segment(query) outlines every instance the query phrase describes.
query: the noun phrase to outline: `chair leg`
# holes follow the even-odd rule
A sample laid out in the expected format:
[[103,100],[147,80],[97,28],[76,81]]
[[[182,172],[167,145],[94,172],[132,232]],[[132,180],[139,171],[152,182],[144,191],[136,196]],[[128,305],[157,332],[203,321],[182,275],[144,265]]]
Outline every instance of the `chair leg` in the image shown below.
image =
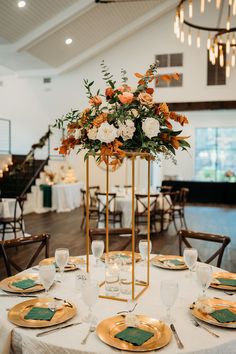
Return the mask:
[[176,219],[174,215],[173,216],[173,221],[176,232],[178,232],[177,224],[176,223]]
[[83,226],[85,221],[85,217],[84,215],[80,226],[81,231],[83,228]]
[[184,211],[182,215],[183,217],[183,222],[186,229],[188,229],[186,221]]
[[5,238],[5,234],[6,224],[3,224],[3,229],[2,240],[3,242]]

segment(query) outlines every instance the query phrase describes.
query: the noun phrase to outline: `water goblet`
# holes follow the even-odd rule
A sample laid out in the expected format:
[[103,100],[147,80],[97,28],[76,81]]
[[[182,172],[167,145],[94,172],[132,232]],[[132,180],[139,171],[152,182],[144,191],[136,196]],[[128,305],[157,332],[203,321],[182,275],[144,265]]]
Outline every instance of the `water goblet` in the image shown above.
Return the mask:
[[51,264],[47,265],[40,265],[39,267],[39,271],[40,283],[44,286],[45,290],[45,294],[46,298],[48,296],[48,292],[50,288],[54,281],[56,271],[55,266],[54,264]]
[[89,279],[85,280],[84,284],[82,288],[82,298],[84,303],[88,306],[89,310],[88,314],[87,316],[83,318],[83,321],[91,323],[95,323],[96,322],[96,318],[97,317],[93,316],[92,310],[98,298],[99,290],[99,285],[97,281],[87,278]]
[[190,273],[189,273],[191,277],[191,275],[196,266],[198,255],[198,251],[196,249],[192,248],[186,248],[184,251],[183,255],[185,264],[186,264],[189,269]]
[[206,264],[198,264],[196,272],[198,282],[202,289],[202,297],[206,297],[206,291],[210,285],[212,278],[212,268],[210,265]]
[[61,279],[64,271],[64,269],[66,264],[67,264],[69,257],[69,250],[66,248],[57,248],[55,252],[55,259],[56,263],[59,268],[60,276]]
[[96,263],[95,261],[95,265],[97,268],[99,264],[99,260],[102,255],[104,251],[104,241],[100,240],[94,240],[91,245],[93,256],[95,257]]
[[166,317],[163,318],[163,321],[169,323],[175,322],[174,321],[174,320],[171,316],[171,309],[174,304],[176,300],[178,295],[179,287],[177,282],[173,280],[162,280],[161,283],[160,291],[161,293],[161,298],[163,303],[166,307]]
[[[143,263],[144,266],[145,264],[146,259],[147,261],[148,253],[148,242],[147,240],[140,240],[139,243],[139,251],[141,255]],[[152,245],[151,241],[149,241],[150,242],[149,246],[150,245],[149,253],[151,253]]]

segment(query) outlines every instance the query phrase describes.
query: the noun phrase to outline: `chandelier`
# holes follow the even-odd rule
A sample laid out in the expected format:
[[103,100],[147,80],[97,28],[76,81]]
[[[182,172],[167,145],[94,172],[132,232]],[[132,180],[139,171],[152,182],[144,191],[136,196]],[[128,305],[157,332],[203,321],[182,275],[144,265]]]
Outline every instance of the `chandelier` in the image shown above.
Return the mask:
[[[181,0],[177,6],[174,24],[174,32],[177,37],[183,44],[187,35],[187,44],[191,47],[194,36],[196,40],[196,46],[200,49],[203,32],[208,33],[206,40],[206,44],[208,51],[210,62],[214,65],[218,62],[221,68],[225,67],[227,79],[230,75],[231,67],[235,67],[236,49],[236,40],[235,35],[236,27],[232,27],[232,23],[236,21],[236,0]],[[212,19],[213,10],[218,16],[216,25],[212,25]],[[200,22],[197,25],[196,20]],[[211,11],[210,17],[209,15],[209,11]]]

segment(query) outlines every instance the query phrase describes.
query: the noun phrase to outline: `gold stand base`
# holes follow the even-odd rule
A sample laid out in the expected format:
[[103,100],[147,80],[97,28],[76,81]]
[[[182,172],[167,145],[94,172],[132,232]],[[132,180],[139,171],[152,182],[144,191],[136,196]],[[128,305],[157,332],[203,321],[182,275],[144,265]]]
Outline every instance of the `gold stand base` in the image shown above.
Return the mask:
[[[135,294],[134,300],[136,300],[149,288],[149,284],[143,284],[137,281],[136,283],[135,281],[135,285],[140,286],[138,287],[142,287],[141,288],[136,295]],[[118,301],[127,302],[128,302],[129,299],[120,297],[119,296],[115,297],[116,296],[99,295],[99,298],[114,300]],[[101,282],[103,283],[100,283],[99,287],[103,287],[105,285],[105,281]]]

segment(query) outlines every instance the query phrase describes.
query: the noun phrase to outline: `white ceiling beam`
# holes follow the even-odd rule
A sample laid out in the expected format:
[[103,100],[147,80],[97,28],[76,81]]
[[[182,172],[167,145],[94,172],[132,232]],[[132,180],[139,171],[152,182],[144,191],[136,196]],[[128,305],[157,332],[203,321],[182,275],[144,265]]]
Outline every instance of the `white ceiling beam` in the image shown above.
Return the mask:
[[[57,68],[60,74],[70,71],[76,67],[77,67],[86,61],[90,59],[99,53],[107,49],[123,39],[134,33],[138,30],[156,20],[171,10],[173,10],[176,6],[177,0],[166,0],[144,15],[140,17],[126,26],[106,38],[76,57],[62,65]],[[102,5],[102,4],[98,6],[110,6],[108,5]]]
[[35,29],[12,45],[16,52],[27,50],[34,45],[36,45],[38,42],[47,37],[74,19],[82,15],[96,5],[94,0],[78,0],[78,2],[64,10],[54,17]]

